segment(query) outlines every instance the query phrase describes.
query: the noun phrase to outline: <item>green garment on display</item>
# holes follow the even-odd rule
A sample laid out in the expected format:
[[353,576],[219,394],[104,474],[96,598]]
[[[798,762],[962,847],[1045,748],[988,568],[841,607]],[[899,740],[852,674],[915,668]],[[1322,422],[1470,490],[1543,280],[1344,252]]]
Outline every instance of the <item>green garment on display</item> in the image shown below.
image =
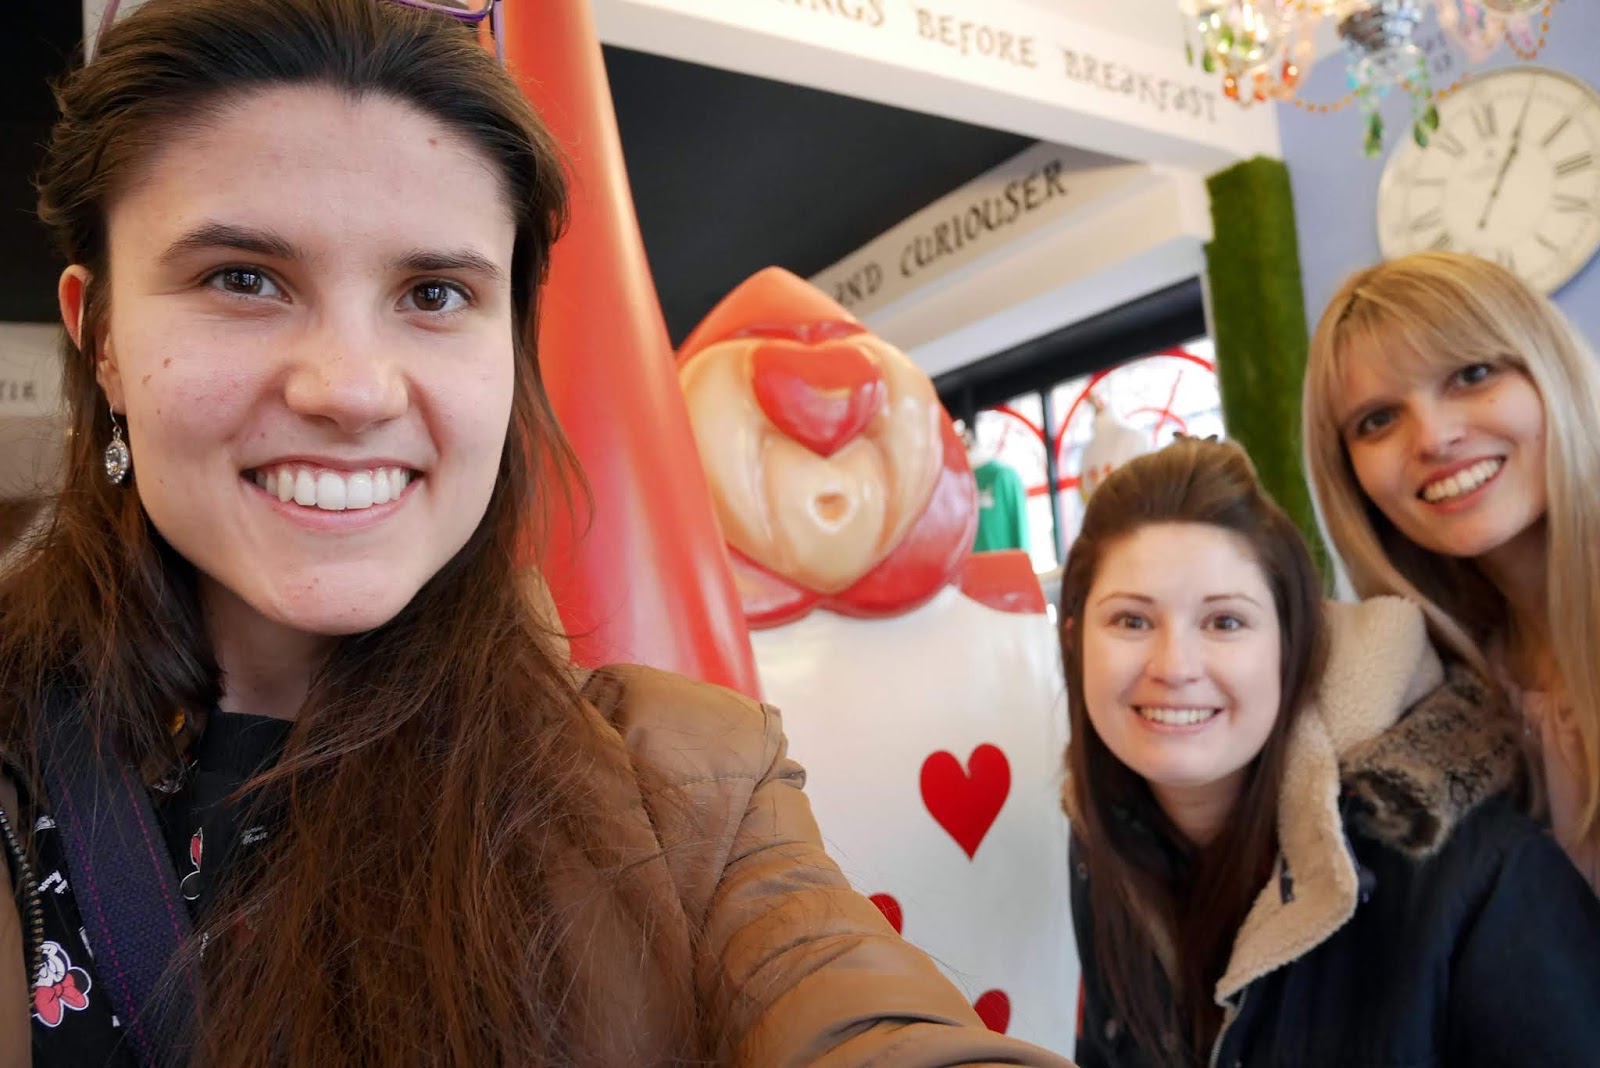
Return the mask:
[[1028,549],[1026,490],[1020,477],[1013,469],[997,461],[989,461],[979,466],[974,472],[977,483],[979,510],[974,551]]

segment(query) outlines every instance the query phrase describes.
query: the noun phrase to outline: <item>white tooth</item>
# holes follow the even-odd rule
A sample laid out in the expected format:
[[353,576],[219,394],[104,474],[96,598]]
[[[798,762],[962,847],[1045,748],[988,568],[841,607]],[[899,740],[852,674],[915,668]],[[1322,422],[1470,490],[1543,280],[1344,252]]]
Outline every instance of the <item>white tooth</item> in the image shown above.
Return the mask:
[[392,498],[391,485],[388,469],[379,468],[374,474],[372,480],[374,504],[385,504]]
[[410,472],[405,469],[396,468],[392,481],[395,496],[399,496],[402,491],[409,485],[410,479]]
[[345,507],[350,510],[366,509],[374,504],[374,490],[372,476],[366,472],[358,472],[350,475],[345,482]]
[[316,504],[319,509],[330,511],[343,511],[346,506],[346,486],[343,478],[335,473],[325,471],[320,474],[316,483]]
[[1444,481],[1443,490],[1443,496],[1447,498],[1457,496],[1461,491],[1460,483],[1457,477],[1451,476]]
[[295,480],[294,499],[297,504],[307,507],[315,506],[317,499],[317,481],[308,469],[300,468],[297,472]]
[[259,483],[266,493],[275,497],[278,492],[278,477],[276,471],[268,471],[263,473],[258,473],[258,477]]
[[293,499],[295,493],[296,479],[294,469],[285,466],[276,472],[277,480],[277,495],[280,502],[286,503]]
[[251,476],[252,481],[259,487],[264,488],[265,486],[264,475],[259,471],[254,471]]

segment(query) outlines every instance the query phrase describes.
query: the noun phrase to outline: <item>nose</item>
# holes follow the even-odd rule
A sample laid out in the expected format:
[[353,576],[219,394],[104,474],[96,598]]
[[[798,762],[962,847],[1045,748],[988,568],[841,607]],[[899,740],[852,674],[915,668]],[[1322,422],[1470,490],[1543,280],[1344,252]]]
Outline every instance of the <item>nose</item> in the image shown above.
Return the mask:
[[297,347],[285,392],[286,404],[298,415],[331,423],[346,434],[356,434],[402,415],[410,400],[402,371],[373,334],[354,326],[338,327],[331,324],[308,335]]
[[781,431],[819,455],[830,456],[859,435],[887,404],[887,387],[877,363],[854,343],[842,341],[814,346],[777,342],[761,345],[753,355],[752,390],[764,413]]
[[1199,638],[1188,628],[1169,626],[1161,629],[1153,645],[1145,673],[1154,681],[1170,687],[1178,687],[1197,680],[1201,676],[1203,660],[1199,646]]
[[1465,426],[1457,411],[1449,404],[1434,403],[1417,406],[1415,410],[1414,448],[1419,458],[1425,461],[1436,461],[1450,458],[1465,437]]

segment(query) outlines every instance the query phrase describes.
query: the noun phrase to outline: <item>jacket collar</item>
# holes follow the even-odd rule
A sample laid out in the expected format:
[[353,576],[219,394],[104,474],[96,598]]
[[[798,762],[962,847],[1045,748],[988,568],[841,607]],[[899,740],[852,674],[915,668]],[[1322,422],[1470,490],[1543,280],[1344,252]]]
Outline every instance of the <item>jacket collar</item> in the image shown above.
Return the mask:
[[1345,816],[1358,831],[1414,859],[1430,855],[1446,841],[1457,824],[1482,801],[1513,786],[1520,771],[1519,750],[1510,717],[1496,714],[1497,701],[1485,686],[1462,669],[1451,669],[1448,680],[1428,639],[1422,613],[1414,604],[1395,597],[1379,597],[1358,604],[1328,603],[1329,656],[1324,678],[1311,705],[1303,710],[1291,736],[1278,819],[1280,854],[1273,875],[1241,925],[1227,969],[1214,991],[1220,1005],[1256,979],[1288,963],[1322,943],[1352,917],[1362,895],[1361,876],[1346,837]]

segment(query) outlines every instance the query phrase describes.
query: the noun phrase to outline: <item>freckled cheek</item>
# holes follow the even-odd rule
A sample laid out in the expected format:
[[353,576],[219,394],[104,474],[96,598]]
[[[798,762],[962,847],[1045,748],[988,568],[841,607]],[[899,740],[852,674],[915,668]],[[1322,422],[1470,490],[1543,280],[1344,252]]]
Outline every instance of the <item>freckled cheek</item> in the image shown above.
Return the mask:
[[175,357],[170,366],[153,372],[141,380],[137,394],[128,397],[130,420],[150,422],[147,433],[165,438],[189,438],[197,435],[218,434],[233,426],[254,400],[259,400],[262,384],[252,381],[246,376],[219,370],[214,360],[195,364]]

